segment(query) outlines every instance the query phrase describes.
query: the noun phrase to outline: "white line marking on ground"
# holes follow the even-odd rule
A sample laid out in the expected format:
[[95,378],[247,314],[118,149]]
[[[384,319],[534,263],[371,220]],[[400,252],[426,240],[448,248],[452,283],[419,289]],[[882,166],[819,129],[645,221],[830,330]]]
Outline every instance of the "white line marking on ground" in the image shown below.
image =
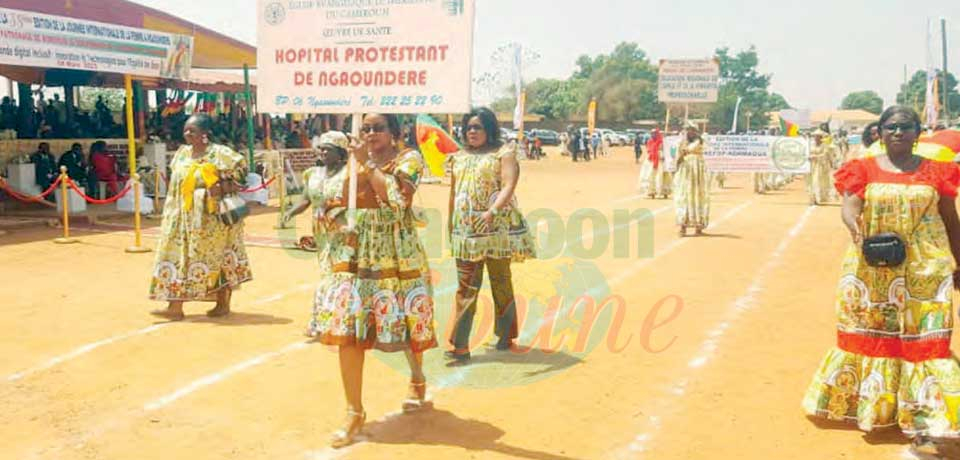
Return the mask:
[[643,198],[645,196],[642,194],[636,194],[638,195],[634,195],[626,197],[613,201],[612,204],[619,204],[632,201]]
[[[718,348],[719,340],[736,320],[745,312],[752,308],[756,297],[762,290],[767,276],[782,264],[781,258],[793,240],[799,235],[816,208],[808,207],[795,225],[784,237],[759,271],[745,293],[734,301],[728,312],[728,318],[719,324],[709,332],[701,347],[699,354],[688,363],[689,369],[699,369],[706,365]],[[673,395],[677,397],[684,395],[690,379],[686,377],[669,386]],[[657,401],[666,407],[674,405],[667,397],[662,397]],[[661,424],[659,419],[654,422],[655,416],[651,416],[651,425],[658,430]],[[635,450],[636,440],[627,446],[627,452],[643,452]],[[653,436],[646,436],[641,447],[645,450]]]
[[244,370],[254,367],[281,356],[292,352],[304,349],[308,347],[308,343],[300,341],[289,345],[277,351],[265,353],[227,368],[222,371],[203,377],[192,382],[186,386],[173,392],[168,395],[161,397],[149,403],[145,404],[144,409],[147,411],[153,411],[164,407],[180,399],[205,387],[212,385]]
[[[669,253],[686,243],[693,240],[693,238],[680,238],[670,242],[662,249],[656,252],[654,257],[640,261],[616,276],[608,283],[610,287],[617,285],[629,279],[641,270],[656,260],[660,257]],[[737,206],[729,211],[714,223],[710,227],[720,226],[737,215],[749,206],[753,204],[753,199]]]
[[169,323],[163,323],[154,325],[141,329],[91,343],[81,346],[65,354],[50,359],[42,364],[26,370],[11,375],[6,379],[11,382],[19,380],[31,374],[49,369],[62,363],[89,353],[104,346],[141,335],[145,335],[163,328],[169,325]]
[[734,301],[729,315],[729,319],[716,327],[708,333],[709,338],[704,341],[699,355],[689,362],[690,368],[699,368],[706,364],[713,355],[718,347],[717,342],[727,329],[731,321],[735,321],[742,314],[753,307],[756,298],[762,291],[768,275],[782,264],[783,254],[791,243],[806,224],[815,208],[809,206],[797,223],[784,237],[759,271],[745,293]]
[[[160,323],[141,329],[83,345],[67,353],[50,359],[44,363],[34,367],[18,372],[7,377],[8,382],[16,381],[35,373],[47,370],[65,362],[82,356],[102,347],[135,337],[146,335],[171,325],[171,323]],[[313,285],[309,283],[305,283],[292,290],[255,300],[251,305],[258,306],[268,304],[280,300],[293,293],[310,289]]]

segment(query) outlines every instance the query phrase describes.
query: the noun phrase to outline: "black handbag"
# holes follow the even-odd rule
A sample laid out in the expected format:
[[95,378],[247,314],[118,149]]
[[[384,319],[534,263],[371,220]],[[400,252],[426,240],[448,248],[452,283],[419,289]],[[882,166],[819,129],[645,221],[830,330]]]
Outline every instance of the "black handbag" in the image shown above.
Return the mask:
[[[873,267],[877,267],[894,268],[900,266],[906,259],[906,243],[902,237],[898,234],[893,232],[885,232],[865,238],[862,243],[862,253],[867,264]],[[915,233],[921,223],[918,223],[910,234]],[[920,216],[925,215],[929,207]]]
[[898,234],[890,232],[878,234],[864,239],[862,245],[862,250],[866,263],[873,267],[883,267],[892,268],[900,265],[906,260],[906,244],[902,238]]

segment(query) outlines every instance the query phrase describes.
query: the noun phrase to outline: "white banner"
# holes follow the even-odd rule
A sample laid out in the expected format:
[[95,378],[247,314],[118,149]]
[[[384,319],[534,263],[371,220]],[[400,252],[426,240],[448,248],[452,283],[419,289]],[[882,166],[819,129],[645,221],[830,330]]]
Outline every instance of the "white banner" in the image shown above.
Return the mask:
[[703,59],[699,60],[661,60],[658,83],[658,98],[660,102],[669,103],[709,103],[716,102],[718,98],[719,80],[719,62],[714,59]]
[[[704,136],[706,147],[704,154],[708,172],[768,173],[806,174],[810,173],[809,152],[809,144],[804,137],[742,136],[722,135],[720,136]],[[673,136],[665,139],[665,154],[669,171],[676,171],[676,157],[682,137]]]
[[41,14],[34,12],[0,8],[0,64],[127,74],[131,75],[183,80],[188,79],[194,50],[192,37],[66,17]]
[[464,113],[469,111],[472,70],[472,50],[475,4],[474,0],[307,0],[258,0],[258,109],[263,112],[286,113],[345,113],[368,112],[401,113]]

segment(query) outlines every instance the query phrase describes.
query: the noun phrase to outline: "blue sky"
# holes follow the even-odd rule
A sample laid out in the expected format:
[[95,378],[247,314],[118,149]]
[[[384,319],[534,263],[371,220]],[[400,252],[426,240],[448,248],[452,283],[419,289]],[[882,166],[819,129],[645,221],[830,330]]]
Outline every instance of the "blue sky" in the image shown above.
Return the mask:
[[[502,44],[519,42],[543,56],[537,65],[527,69],[525,78],[569,76],[578,55],[608,52],[620,41],[636,41],[653,59],[709,56],[718,45],[738,49],[756,44],[761,60],[761,71],[774,74],[772,89],[783,94],[793,106],[815,109],[835,108],[846,93],[863,89],[877,90],[889,105],[902,82],[905,64],[911,73],[926,66],[925,31],[927,18],[947,18],[953,71],[960,74],[960,0],[808,0],[800,3],[769,0],[697,0],[673,1],[626,0],[477,0],[475,74],[487,70],[491,53]],[[192,21],[250,43],[256,43],[256,9],[254,0],[133,0]]]

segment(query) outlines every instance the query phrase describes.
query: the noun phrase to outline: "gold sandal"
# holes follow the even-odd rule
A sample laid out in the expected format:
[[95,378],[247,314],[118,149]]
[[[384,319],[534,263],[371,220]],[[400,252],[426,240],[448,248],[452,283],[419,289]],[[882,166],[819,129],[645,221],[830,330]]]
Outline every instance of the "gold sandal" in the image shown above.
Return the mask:
[[410,382],[408,395],[402,404],[402,409],[404,413],[409,413],[418,411],[423,409],[430,404],[426,400],[426,382],[422,382],[418,383],[414,382]]
[[331,447],[335,449],[340,449],[351,445],[356,442],[356,438],[361,432],[366,419],[366,412],[357,412],[352,410],[348,410],[347,415],[349,422],[346,428],[337,431],[333,434],[331,442]]

